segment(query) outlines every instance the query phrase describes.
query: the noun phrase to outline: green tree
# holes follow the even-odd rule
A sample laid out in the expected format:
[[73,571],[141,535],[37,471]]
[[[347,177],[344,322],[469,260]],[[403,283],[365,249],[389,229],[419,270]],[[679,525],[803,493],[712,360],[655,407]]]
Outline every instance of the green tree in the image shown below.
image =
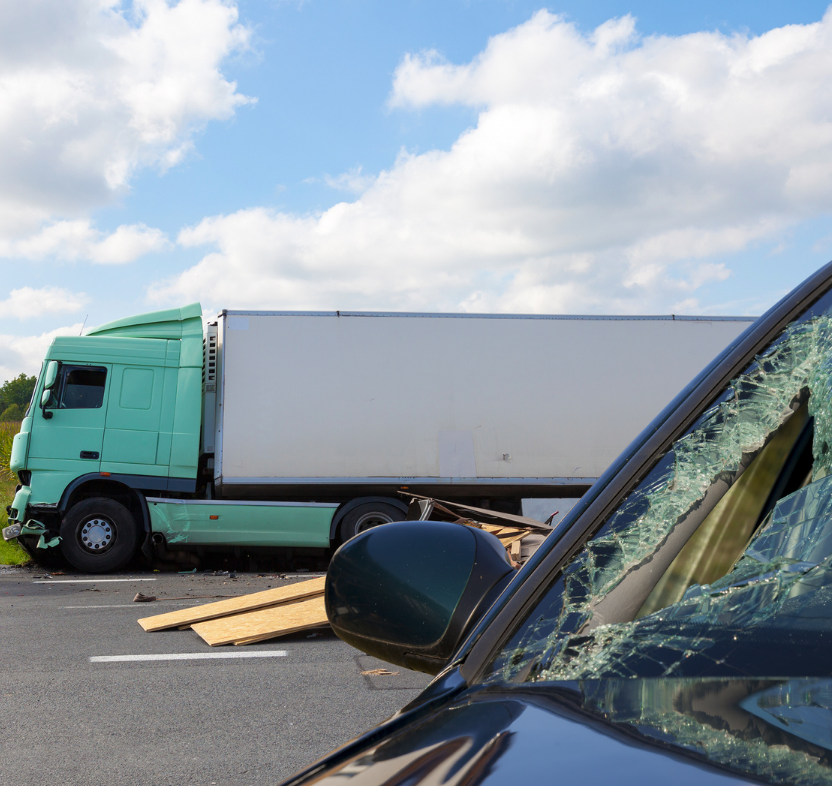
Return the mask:
[[22,415],[30,401],[37,381],[35,376],[29,376],[21,374],[17,377],[4,383],[0,388],[0,412],[4,412],[10,407],[15,404],[19,407]]
[[4,410],[0,416],[0,421],[4,422],[11,421],[19,421],[23,419],[24,410],[17,403],[13,403]]

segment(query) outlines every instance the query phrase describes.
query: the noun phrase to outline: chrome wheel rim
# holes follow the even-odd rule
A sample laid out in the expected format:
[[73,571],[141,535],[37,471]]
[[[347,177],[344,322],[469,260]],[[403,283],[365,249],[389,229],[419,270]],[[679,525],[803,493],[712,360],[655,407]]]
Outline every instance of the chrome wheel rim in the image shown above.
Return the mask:
[[355,526],[355,532],[358,534],[371,528],[382,524],[394,522],[391,516],[380,512],[374,511],[365,514],[358,519]]
[[111,521],[105,518],[99,517],[91,517],[82,526],[79,535],[80,544],[85,551],[94,554],[99,554],[109,549],[112,545],[115,539],[116,532],[115,527]]

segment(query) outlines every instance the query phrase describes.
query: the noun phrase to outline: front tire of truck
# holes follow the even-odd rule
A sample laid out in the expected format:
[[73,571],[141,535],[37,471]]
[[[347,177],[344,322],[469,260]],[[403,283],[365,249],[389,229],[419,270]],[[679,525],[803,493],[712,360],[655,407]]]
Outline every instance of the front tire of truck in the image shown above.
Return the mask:
[[395,522],[404,520],[406,514],[394,505],[380,502],[371,502],[360,505],[347,513],[340,524],[340,534],[342,543],[354,537],[367,529],[387,523]]
[[139,542],[137,525],[128,509],[116,501],[103,497],[96,497],[81,501],[70,509],[65,516],[60,529],[61,541],[60,547],[68,562],[78,570],[91,573],[104,573],[117,570],[125,566],[135,554]]

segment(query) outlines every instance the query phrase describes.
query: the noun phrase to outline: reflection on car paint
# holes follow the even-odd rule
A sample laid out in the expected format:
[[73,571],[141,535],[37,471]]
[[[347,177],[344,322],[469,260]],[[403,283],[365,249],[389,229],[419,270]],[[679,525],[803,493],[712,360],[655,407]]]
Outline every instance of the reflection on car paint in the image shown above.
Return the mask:
[[644,735],[702,755],[709,761],[772,783],[829,784],[832,780],[832,682],[826,679],[763,680],[712,680],[665,679],[661,680],[613,680],[579,683],[584,706],[602,713],[615,724],[632,724]]
[[562,681],[535,685],[504,685],[472,689],[441,710],[370,746],[323,777],[318,784],[364,786],[419,784],[471,785],[485,781],[496,786],[520,783],[571,782],[649,782],[699,785],[734,783],[737,776],[778,784],[820,785],[832,783],[832,683],[828,679],[662,679]]

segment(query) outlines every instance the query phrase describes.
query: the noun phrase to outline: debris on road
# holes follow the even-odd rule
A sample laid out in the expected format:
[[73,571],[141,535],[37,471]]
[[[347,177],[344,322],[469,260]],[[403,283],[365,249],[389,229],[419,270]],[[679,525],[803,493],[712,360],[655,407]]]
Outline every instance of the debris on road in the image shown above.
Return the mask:
[[212,647],[227,644],[243,645],[265,641],[269,639],[318,627],[328,625],[323,592],[315,597],[249,612],[220,618],[191,625],[192,629]]
[[362,671],[361,674],[363,676],[395,676],[400,673],[397,671],[392,671],[382,668],[378,668],[376,669]]
[[553,529],[548,525],[531,518],[424,496],[411,493],[399,492],[403,496],[410,499],[407,519],[412,520],[424,520],[447,521],[484,530],[496,536],[506,548],[511,563],[516,567],[523,565]]
[[304,630],[328,626],[323,597],[325,581],[323,576],[305,581],[204,605],[139,619],[139,624],[148,632],[177,628],[181,630],[191,628],[211,646],[226,644],[249,644]]
[[[243,597],[239,595],[211,594],[213,595],[192,595],[173,597],[165,597],[164,601],[187,600],[209,599],[224,598],[234,598]],[[132,602],[152,602],[159,599],[155,596],[148,596],[141,593],[137,593]],[[183,629],[189,627],[185,625]]]

